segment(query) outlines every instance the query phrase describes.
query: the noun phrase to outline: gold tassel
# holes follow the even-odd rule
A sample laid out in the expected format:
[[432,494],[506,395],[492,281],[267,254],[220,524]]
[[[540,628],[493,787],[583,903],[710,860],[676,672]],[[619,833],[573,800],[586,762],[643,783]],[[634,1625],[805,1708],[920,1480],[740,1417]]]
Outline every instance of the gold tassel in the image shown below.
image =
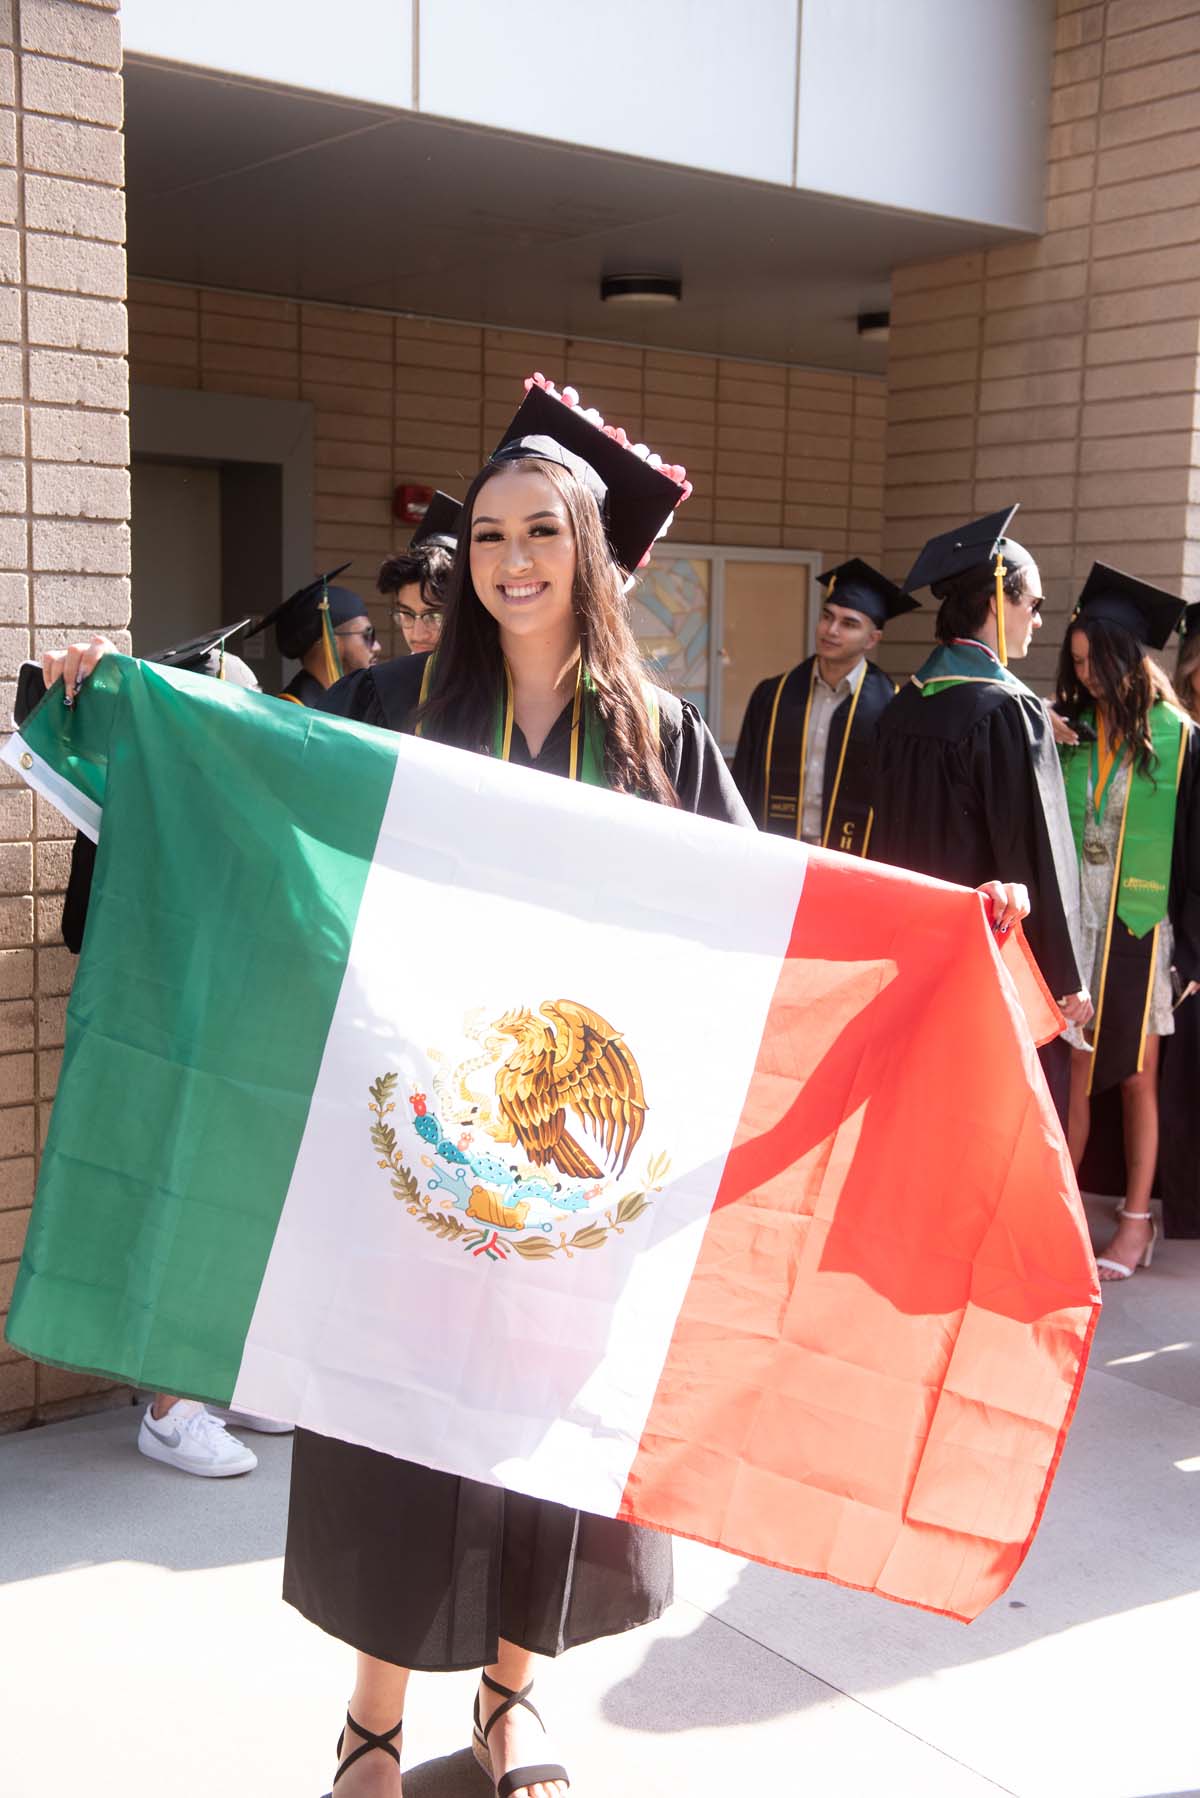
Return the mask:
[[331,623],[328,595],[326,586],[319,607],[322,617],[322,642],[324,654],[324,674],[326,687],[330,687],[343,676],[343,672],[336,640]]
[[1002,666],[1007,666],[1007,647],[1006,643],[1004,582],[1006,570],[1002,553],[998,551],[995,566],[995,582],[998,658]]

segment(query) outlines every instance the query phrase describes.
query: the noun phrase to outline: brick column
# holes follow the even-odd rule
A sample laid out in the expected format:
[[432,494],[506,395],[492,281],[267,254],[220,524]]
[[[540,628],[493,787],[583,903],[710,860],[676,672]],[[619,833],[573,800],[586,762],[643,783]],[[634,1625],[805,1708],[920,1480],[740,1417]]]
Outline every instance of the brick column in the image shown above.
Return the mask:
[[[10,722],[17,667],[32,654],[98,628],[121,637],[129,618],[129,504],[122,110],[117,0],[0,0],[0,704],[0,725]],[[10,779],[0,779],[0,1315],[7,1309],[31,1203],[36,1155],[44,1135],[57,1075],[73,963],[58,931],[71,842],[59,816]],[[0,1343],[0,1430],[96,1400],[105,1383],[34,1366]]]
[[[1047,182],[1046,234],[1041,239],[947,261],[894,272],[885,475],[884,565],[900,573],[926,535],[1020,499],[1016,535],[1036,554],[1047,581],[1046,625],[1022,673],[1049,691],[1070,603],[1091,562],[1097,558],[1192,598],[1200,597],[1200,520],[1196,425],[1200,321],[1200,0],[1059,0]],[[919,614],[888,633],[894,671],[911,672],[930,636]]]

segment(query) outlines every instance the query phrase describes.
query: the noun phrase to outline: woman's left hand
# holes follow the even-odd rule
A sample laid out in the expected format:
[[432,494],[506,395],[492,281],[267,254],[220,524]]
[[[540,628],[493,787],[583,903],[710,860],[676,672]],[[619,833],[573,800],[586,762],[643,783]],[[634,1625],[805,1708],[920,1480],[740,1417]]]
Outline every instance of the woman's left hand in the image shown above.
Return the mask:
[[990,902],[992,928],[999,934],[1006,934],[1014,924],[1030,915],[1031,906],[1027,888],[1022,883],[1003,883],[999,881],[989,881],[976,889]]

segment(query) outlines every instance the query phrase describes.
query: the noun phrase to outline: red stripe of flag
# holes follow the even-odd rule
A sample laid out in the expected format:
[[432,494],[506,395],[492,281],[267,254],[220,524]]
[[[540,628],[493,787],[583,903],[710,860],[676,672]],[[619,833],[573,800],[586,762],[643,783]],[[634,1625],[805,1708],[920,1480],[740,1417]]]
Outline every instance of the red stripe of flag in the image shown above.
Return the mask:
[[1011,1582],[1038,1524],[1078,1393],[1100,1298],[1085,1223],[1064,1140],[1033,1046],[1056,1032],[1058,1015],[1018,935],[1005,948],[1006,980],[976,895],[814,851],[733,1146],[625,1491],[621,1515],[769,1562],[969,1620]]

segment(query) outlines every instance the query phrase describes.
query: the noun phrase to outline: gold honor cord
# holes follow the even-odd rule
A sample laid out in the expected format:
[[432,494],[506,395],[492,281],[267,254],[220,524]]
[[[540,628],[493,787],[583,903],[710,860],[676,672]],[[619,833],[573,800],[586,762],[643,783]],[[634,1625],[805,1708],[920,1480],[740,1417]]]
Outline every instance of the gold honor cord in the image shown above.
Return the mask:
[[[828,847],[830,831],[832,826],[848,747],[858,704],[866,681],[867,668],[864,660],[861,676],[851,703],[839,756],[832,796],[829,803],[821,841],[823,847]],[[865,848],[860,853],[865,854]]]
[[[579,759],[582,713],[583,679],[583,665],[581,656],[577,664],[577,674],[572,709],[568,779],[576,782],[579,777]],[[505,712],[500,758],[506,762],[510,760],[515,705],[511,670],[505,660],[506,693]]]
[[[1132,781],[1132,777],[1126,787],[1108,911],[1099,994],[1097,998],[1095,1020],[1092,1036],[1093,1055],[1088,1074],[1087,1093],[1091,1096],[1099,1047],[1112,937],[1120,879],[1120,872]],[[1137,1071],[1141,1071],[1141,1054]],[[1154,973],[1151,966],[1151,980]]]
[[786,671],[779,679],[776,687],[769,724],[764,764],[762,816],[762,828],[767,829],[769,814],[769,787],[775,730],[782,692],[789,675]]
[[1097,737],[1093,752],[1093,803],[1097,821],[1101,820],[1110,784],[1118,763],[1118,739],[1110,742],[1104,713],[1097,707]]
[[507,661],[505,661],[505,679],[506,687],[505,710],[501,748],[501,759],[506,762],[510,761],[515,704],[511,672]]
[[[576,686],[572,709],[569,768],[569,779],[578,781],[582,719],[583,665],[581,656],[577,666]],[[511,759],[511,748],[515,709],[513,683],[509,665],[505,660],[505,706],[499,758],[507,762]],[[418,705],[425,705],[431,684],[434,658],[431,654],[423,671]],[[654,718],[657,723],[657,703],[653,707]],[[422,727],[418,725],[415,734],[420,735]]]
[[998,660],[1002,666],[1007,667],[1007,649],[1006,638],[1004,581],[1006,573],[1006,569],[1002,553],[997,553],[995,568],[995,582]]
[[867,858],[869,844],[874,818],[874,807],[869,809],[867,822],[861,854],[861,858]]
[[796,817],[795,836],[797,840],[801,840],[805,802],[805,788],[809,723],[814,685],[817,670],[814,664],[810,679],[804,713],[799,774],[799,786]]

